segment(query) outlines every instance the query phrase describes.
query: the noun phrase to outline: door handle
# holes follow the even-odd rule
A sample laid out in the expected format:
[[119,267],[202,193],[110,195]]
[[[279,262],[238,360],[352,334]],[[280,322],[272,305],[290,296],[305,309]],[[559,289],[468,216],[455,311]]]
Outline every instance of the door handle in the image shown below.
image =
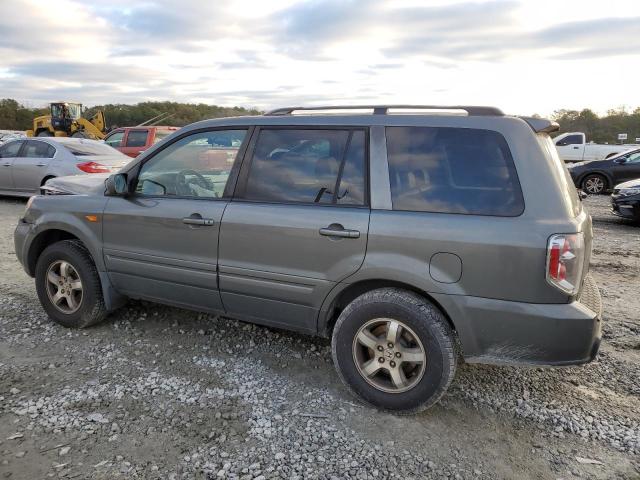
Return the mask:
[[3,166],[8,167],[9,167],[13,164],[9,163],[4,163]]
[[214,221],[213,219],[207,218],[195,217],[191,216],[193,217],[186,217],[182,219],[183,223],[188,225],[207,226],[213,226],[215,222]]
[[45,163],[38,163],[40,164],[36,164],[36,166],[40,167],[47,166],[47,164]]
[[360,237],[360,233],[358,230],[344,229],[341,225],[337,224],[333,224],[328,227],[319,229],[319,235],[326,236],[344,238],[351,238],[356,239]]
[[579,147],[578,146],[574,146],[573,149],[579,149]]

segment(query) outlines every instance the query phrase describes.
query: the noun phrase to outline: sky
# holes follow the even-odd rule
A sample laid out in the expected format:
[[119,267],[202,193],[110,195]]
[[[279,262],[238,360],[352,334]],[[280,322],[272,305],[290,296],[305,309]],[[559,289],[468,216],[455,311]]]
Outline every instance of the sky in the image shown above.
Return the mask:
[[640,0],[519,0],[481,1],[337,0],[113,0],[0,0],[0,98],[14,98],[32,107],[58,100],[80,101],[86,105],[166,100],[268,109],[282,106],[336,104],[372,104],[495,105],[511,115],[550,114],[556,110],[589,108],[601,114],[612,108],[640,106]]

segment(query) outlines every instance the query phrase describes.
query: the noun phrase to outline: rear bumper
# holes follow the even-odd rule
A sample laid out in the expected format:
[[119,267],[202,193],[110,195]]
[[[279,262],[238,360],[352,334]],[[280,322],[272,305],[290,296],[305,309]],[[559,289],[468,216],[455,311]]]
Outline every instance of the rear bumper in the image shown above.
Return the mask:
[[448,313],[455,326],[461,345],[465,361],[469,363],[512,365],[549,365],[556,366],[582,364],[592,361],[596,357],[602,336],[601,304],[599,291],[591,278],[587,276],[579,299],[566,304],[532,304],[475,297],[439,294],[434,297]]

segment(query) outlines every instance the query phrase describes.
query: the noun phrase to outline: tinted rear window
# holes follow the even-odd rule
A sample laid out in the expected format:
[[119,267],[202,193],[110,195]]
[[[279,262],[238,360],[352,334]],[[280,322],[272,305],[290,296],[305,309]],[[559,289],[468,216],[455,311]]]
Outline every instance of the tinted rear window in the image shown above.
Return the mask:
[[387,127],[386,132],[392,200],[394,210],[399,210],[498,216],[519,216],[524,210],[523,197],[512,157],[504,137],[496,131],[462,128],[428,127]]

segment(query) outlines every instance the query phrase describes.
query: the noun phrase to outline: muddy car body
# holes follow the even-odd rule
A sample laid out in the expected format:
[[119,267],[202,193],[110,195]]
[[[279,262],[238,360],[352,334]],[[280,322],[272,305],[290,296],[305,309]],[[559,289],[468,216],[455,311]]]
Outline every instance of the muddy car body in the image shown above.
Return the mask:
[[[588,362],[596,356],[601,336],[601,310],[599,293],[588,273],[592,234],[591,221],[548,134],[558,126],[546,120],[505,116],[498,109],[483,107],[448,107],[431,115],[431,107],[420,107],[420,111],[376,107],[325,112],[287,108],[262,116],[210,120],[188,126],[143,154],[123,171],[85,189],[81,195],[53,195],[33,198],[15,232],[16,252],[27,273],[34,276],[41,301],[48,314],[63,325],[83,327],[95,323],[130,297],[227,315],[253,322],[332,338],[333,359],[344,383],[364,401],[391,411],[413,412],[433,405],[452,382],[459,354],[469,363],[567,365]],[[203,152],[220,150],[220,136],[227,136],[231,169],[201,161]],[[68,184],[60,193],[74,192]]]

